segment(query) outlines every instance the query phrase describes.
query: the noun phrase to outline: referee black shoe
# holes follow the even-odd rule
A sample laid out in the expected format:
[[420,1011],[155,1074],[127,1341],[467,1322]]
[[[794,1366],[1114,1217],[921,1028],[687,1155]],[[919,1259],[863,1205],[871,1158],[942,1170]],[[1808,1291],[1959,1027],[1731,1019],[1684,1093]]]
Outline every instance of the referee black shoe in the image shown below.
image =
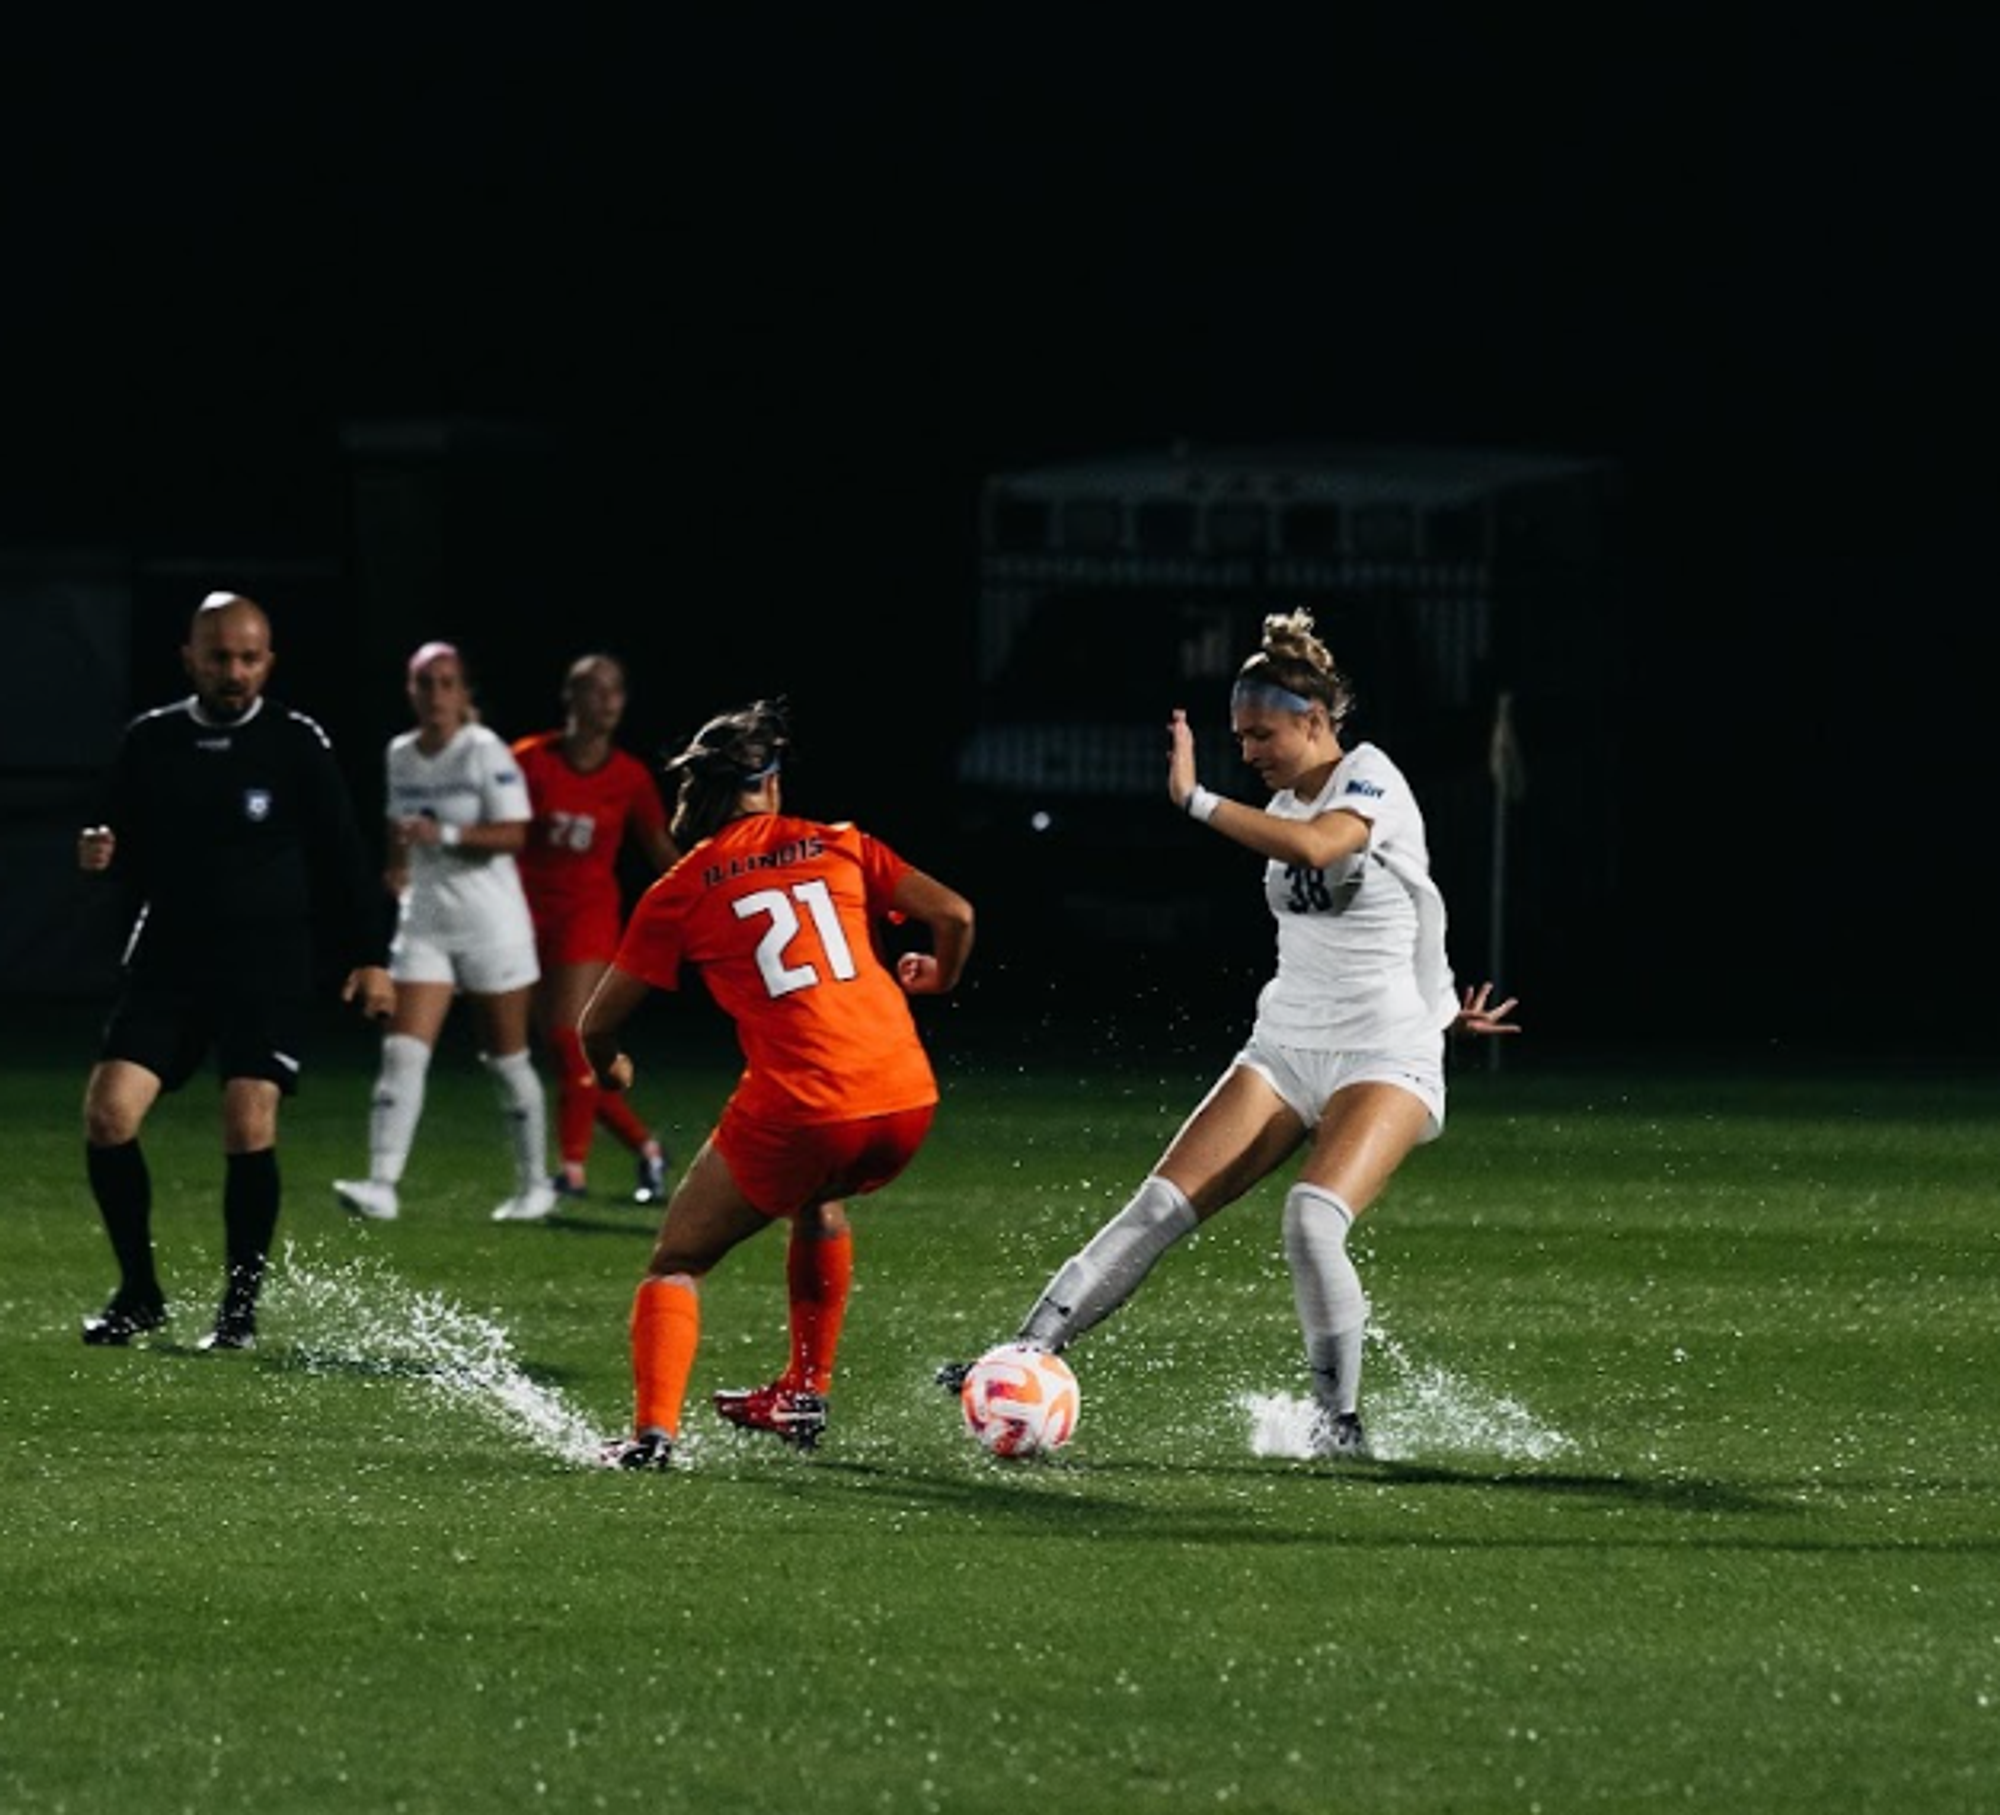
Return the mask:
[[127,1346],[135,1336],[159,1329],[167,1320],[166,1306],[162,1298],[129,1299],[115,1294],[100,1313],[83,1318],[82,1339],[87,1346]]
[[213,1328],[198,1341],[197,1348],[204,1352],[250,1351],[256,1347],[256,1321],[254,1308],[232,1297],[226,1297],[218,1310]]

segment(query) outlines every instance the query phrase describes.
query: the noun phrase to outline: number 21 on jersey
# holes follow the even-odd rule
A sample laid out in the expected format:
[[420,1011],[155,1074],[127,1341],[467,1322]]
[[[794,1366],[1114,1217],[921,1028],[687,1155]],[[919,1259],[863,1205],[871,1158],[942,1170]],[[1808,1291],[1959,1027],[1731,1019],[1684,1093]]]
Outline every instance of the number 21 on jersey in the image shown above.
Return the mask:
[[769,919],[755,951],[755,963],[773,1000],[824,981],[820,965],[814,962],[810,939],[793,902],[797,901],[805,906],[825,969],[836,981],[855,978],[858,969],[825,881],[816,879],[795,884],[790,890],[768,889],[748,893],[731,903],[738,920]]

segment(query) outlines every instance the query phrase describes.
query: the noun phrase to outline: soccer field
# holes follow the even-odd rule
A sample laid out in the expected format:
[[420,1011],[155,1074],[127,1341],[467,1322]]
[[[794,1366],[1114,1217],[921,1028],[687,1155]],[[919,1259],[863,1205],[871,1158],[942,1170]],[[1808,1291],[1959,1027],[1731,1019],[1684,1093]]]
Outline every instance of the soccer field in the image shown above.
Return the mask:
[[[2000,1080],[1535,1071],[1459,1074],[1446,1138],[1413,1156],[1354,1244],[1377,1314],[1365,1406],[1379,1459],[1341,1466],[1297,1460],[1302,1384],[1273,1183],[1174,1253],[1125,1313],[1072,1353],[1084,1396],[1079,1436],[1055,1463],[1008,1465],[974,1448],[931,1370],[1008,1334],[1045,1274],[1125,1195],[1226,1052],[1147,1069],[1065,1068],[1057,1040],[1012,1057],[938,1050],[947,1102],[913,1172],[856,1212],[858,1273],[827,1444],[810,1458],[725,1430],[704,1407],[709,1389],[767,1379],[783,1359],[782,1242],[746,1247],[710,1282],[683,1471],[622,1477],[586,1465],[628,1411],[624,1322],[652,1217],[619,1201],[624,1155],[600,1142],[594,1199],[545,1228],[487,1221],[508,1183],[486,1085],[462,1051],[442,1055],[397,1225],[351,1226],[327,1187],[359,1159],[369,1077],[365,1045],[335,1050],[286,1117],[284,1246],[254,1355],[198,1355],[219,1278],[219,1159],[209,1090],[163,1104],[147,1133],[170,1329],[128,1352],[85,1350],[76,1329],[113,1277],[82,1177],[78,1112],[90,1014],[0,1070],[11,1191],[0,1225],[0,1810],[37,1811],[937,1810],[947,1815],[1172,1811],[1978,1810],[2000,1798],[2000,1230]],[[659,1059],[641,1080],[684,1152],[723,1097],[727,1068]]]

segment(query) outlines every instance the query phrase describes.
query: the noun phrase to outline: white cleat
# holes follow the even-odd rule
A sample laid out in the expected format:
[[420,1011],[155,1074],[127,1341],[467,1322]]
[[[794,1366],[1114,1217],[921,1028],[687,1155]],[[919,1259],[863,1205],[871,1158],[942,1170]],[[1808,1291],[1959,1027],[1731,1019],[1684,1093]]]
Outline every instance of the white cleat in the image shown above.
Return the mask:
[[343,1207],[358,1217],[375,1221],[395,1221],[399,1214],[397,1188],[393,1185],[370,1181],[336,1180],[334,1186],[336,1197]]
[[560,1200],[550,1184],[541,1182],[505,1201],[492,1212],[492,1220],[499,1222],[537,1222],[546,1220],[556,1208]]

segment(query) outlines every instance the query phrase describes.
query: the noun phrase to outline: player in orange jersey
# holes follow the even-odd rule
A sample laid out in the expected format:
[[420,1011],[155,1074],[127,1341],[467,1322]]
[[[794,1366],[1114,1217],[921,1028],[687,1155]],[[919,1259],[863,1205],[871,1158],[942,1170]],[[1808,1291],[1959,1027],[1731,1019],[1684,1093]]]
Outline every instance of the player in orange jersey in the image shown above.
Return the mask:
[[[851,824],[826,824],[783,814],[780,766],[787,739],[782,703],[761,702],[710,720],[669,767],[679,776],[673,831],[685,854],[638,904],[617,955],[584,1010],[579,1032],[588,1059],[607,1088],[624,1089],[633,1075],[617,1031],[653,988],[675,989],[682,966],[692,967],[734,1023],[747,1065],[715,1128],[672,1193],[630,1320],[636,1398],[633,1436],[605,1451],[613,1467],[668,1467],[699,1335],[699,1282],[739,1243],[778,1219],[789,1222],[790,1364],[769,1386],[715,1395],[719,1415],[808,1449],[819,1440],[852,1270],[852,1240],[844,1200],[890,1183],[914,1156],[930,1125],[939,1093],[905,996],[943,995],[957,984],[973,941],[973,910],[966,900]],[[892,914],[927,927],[931,948],[884,961],[875,931]]]
[[586,1195],[587,1162],[595,1123],[601,1123],[638,1158],[635,1202],[664,1203],[667,1154],[655,1133],[621,1096],[602,1093],[576,1039],[576,1023],[583,1006],[616,953],[623,916],[617,860],[628,839],[657,873],[669,867],[678,853],[666,829],[665,804],[647,767],[613,743],[627,703],[623,665],[607,654],[578,656],[564,676],[565,726],[518,740],[512,748],[526,779],[534,815],[518,864],[535,928],[542,977],[535,996],[536,1024],[558,1067],[557,1136],[562,1165],[551,1182],[559,1199]]

